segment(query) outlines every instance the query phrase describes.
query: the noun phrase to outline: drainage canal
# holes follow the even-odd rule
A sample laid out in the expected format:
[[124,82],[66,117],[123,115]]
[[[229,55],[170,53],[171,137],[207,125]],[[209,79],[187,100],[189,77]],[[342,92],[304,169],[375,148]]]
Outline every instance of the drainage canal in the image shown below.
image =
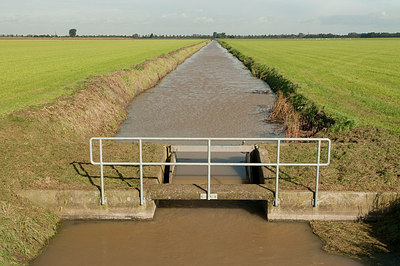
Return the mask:
[[50,244],[44,255],[38,258],[34,265],[312,265],[316,264],[333,265],[359,265],[355,262],[345,258],[327,254],[321,248],[321,241],[313,234],[307,223],[286,223],[266,222],[261,206],[249,201],[235,202],[211,201],[186,201],[174,202],[164,201],[157,210],[154,221],[108,222],[66,222],[59,234]]
[[[266,112],[273,104],[275,97],[266,83],[252,76],[242,63],[229,53],[216,42],[212,41],[209,45],[187,60],[174,71],[165,77],[158,86],[141,94],[135,98],[128,110],[128,118],[122,125],[117,137],[237,137],[284,137],[280,125],[265,123]],[[213,183],[247,183],[246,172],[243,167],[218,167],[213,174]],[[176,168],[174,183],[183,183],[206,182],[206,167],[181,166]],[[199,162],[206,160],[206,153],[181,153],[177,152],[177,162]],[[214,159],[221,162],[245,162],[245,153],[214,154]]]
[[[107,222],[65,222],[58,235],[50,244],[48,248],[33,264],[38,265],[69,265],[76,264],[93,265],[97,264],[108,265],[208,265],[213,264],[254,265],[277,264],[291,265],[328,264],[352,265],[359,263],[346,258],[330,255],[322,251],[321,242],[311,231],[307,223],[286,223],[266,222],[264,206],[261,202],[253,201],[160,201],[153,221]],[[118,136],[155,137],[281,137],[282,134],[278,126],[265,123],[265,110],[273,104],[274,98],[267,84],[251,76],[241,63],[213,41],[162,80],[158,86],[138,96],[130,106],[128,119],[122,126]],[[213,183],[229,183],[238,184],[249,183],[245,168],[222,167],[217,173],[213,173]],[[176,175],[170,181],[175,184],[196,183],[206,183],[206,169],[188,169],[177,167]],[[246,160],[245,153],[231,153],[215,157],[214,160],[241,162]],[[204,154],[176,152],[176,161],[205,160]]]

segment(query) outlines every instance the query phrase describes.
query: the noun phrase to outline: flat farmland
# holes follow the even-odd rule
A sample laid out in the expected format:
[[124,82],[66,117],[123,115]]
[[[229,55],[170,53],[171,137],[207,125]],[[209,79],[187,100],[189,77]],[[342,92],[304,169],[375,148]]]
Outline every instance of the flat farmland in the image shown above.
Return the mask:
[[244,54],[251,57],[260,63],[275,68],[288,79],[299,85],[298,92],[302,94],[328,112],[342,115],[354,119],[358,126],[375,126],[387,129],[393,132],[400,132],[400,39],[298,39],[294,40],[226,40],[227,43]]
[[151,58],[200,42],[200,40],[94,40],[43,39],[39,40],[21,39],[14,40],[0,39],[0,114],[6,114],[16,110],[34,105],[38,105],[49,102],[60,96],[70,94],[76,89],[78,84],[91,75],[101,75],[116,70],[125,69]]

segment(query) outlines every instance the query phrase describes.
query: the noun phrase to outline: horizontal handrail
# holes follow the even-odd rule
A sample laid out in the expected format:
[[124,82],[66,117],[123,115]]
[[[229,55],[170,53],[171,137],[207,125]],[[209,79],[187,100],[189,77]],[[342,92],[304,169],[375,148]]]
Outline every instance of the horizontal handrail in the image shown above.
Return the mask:
[[[278,195],[279,187],[279,166],[286,166],[309,167],[316,167],[316,187],[313,202],[313,206],[318,206],[319,167],[330,165],[330,159],[331,143],[330,139],[324,138],[178,138],[146,137],[94,137],[90,139],[90,162],[94,165],[100,165],[101,171],[101,204],[105,204],[104,189],[104,183],[103,166],[140,166],[140,204],[144,203],[143,192],[143,166],[208,166],[207,195],[207,199],[211,198],[210,176],[211,166],[272,166],[276,167],[275,194],[275,206],[279,204],[279,199]],[[211,161],[211,153],[214,152],[212,146],[212,142],[222,142],[230,141],[233,142],[239,141],[243,143],[247,141],[255,142],[276,142],[277,146],[276,163],[219,163]],[[195,146],[206,146],[207,149],[201,149],[201,152],[207,152],[207,162],[143,162],[143,153],[142,146],[143,142],[157,141],[204,141],[204,144],[198,144]],[[280,162],[280,149],[282,142],[294,142],[292,141],[311,142],[318,142],[317,157],[316,163],[287,163]],[[103,162],[103,150],[102,141],[105,140],[139,142],[139,162]],[[320,162],[321,152],[321,142],[327,142],[327,155],[325,164]],[[93,141],[99,141],[99,161],[94,161],[93,156]],[[215,145],[221,146],[221,143]],[[231,145],[222,145],[225,146],[233,146]],[[178,144],[182,146],[185,144]]]
[[[192,162],[194,163],[177,162],[173,163],[151,162],[142,162],[144,163],[136,162],[105,162],[101,164],[104,165],[109,166],[113,165],[122,166],[138,166],[142,164],[144,166],[206,166],[209,164],[207,163],[198,163]],[[211,162],[210,165],[213,166],[276,166],[279,164],[277,163],[215,163]],[[280,166],[304,166],[308,167],[317,166],[318,164],[316,163],[279,163]],[[90,162],[94,165],[99,165],[102,163],[98,162]],[[323,164],[319,164],[320,167],[321,166],[327,166],[330,164],[325,163]]]
[[91,140],[147,140],[162,140],[169,141],[173,140],[174,141],[178,140],[183,141],[209,141],[207,140],[216,141],[275,141],[279,140],[284,141],[315,141],[319,140],[324,141],[329,141],[330,143],[330,139],[326,138],[206,138],[192,137],[194,138],[184,137],[181,138],[179,137],[127,137],[92,137]]

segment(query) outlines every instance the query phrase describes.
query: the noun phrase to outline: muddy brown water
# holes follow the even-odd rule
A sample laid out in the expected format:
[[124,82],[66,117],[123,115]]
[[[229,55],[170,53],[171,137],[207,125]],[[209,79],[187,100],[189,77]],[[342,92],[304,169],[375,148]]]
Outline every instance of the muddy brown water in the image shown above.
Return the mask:
[[[280,125],[266,123],[267,112],[273,104],[275,97],[267,83],[253,77],[243,64],[224,49],[217,42],[213,41],[182,64],[174,71],[168,75],[154,88],[136,97],[128,109],[127,121],[123,123],[117,136],[122,137],[136,136],[157,137],[276,137],[285,136]],[[212,183],[247,183],[246,173],[243,167],[215,167],[212,172]],[[191,167],[181,166],[176,169],[174,183],[205,183],[207,167]],[[204,154],[177,153],[178,161],[183,162],[206,162]],[[215,161],[238,162],[243,162],[246,155],[238,153],[214,155]]]
[[[168,75],[154,88],[143,93],[135,98],[129,108],[127,120],[123,123],[117,136],[156,137],[267,137],[283,135],[280,128],[274,125],[263,122],[266,117],[265,110],[272,106],[275,98],[269,87],[265,82],[253,77],[243,64],[224,49],[218,43],[213,41],[182,64],[174,71]],[[267,92],[270,94],[260,94],[260,92]]]
[[[213,201],[170,202],[162,201],[157,210],[153,221],[69,221],[64,223],[59,233],[50,243],[46,251],[33,262],[34,265],[316,265],[358,265],[358,262],[343,257],[331,255],[322,250],[322,243],[312,232],[308,223],[285,223],[267,222],[264,209],[261,202]],[[273,104],[274,94],[260,94],[259,91],[270,91],[267,84],[251,76],[241,63],[215,42],[211,43],[189,59],[161,81],[159,85],[135,98],[129,109],[128,119],[122,126],[118,136],[174,137],[271,137],[283,135],[278,126],[265,123],[266,109]],[[213,183],[247,183],[246,172],[241,167],[231,168],[212,169]],[[178,168],[174,183],[205,183],[206,168],[184,168]],[[244,162],[244,154],[227,154],[219,156],[215,154],[213,160],[217,161]],[[178,161],[205,160],[204,155],[177,153]]]
[[313,235],[308,223],[284,223],[266,222],[262,206],[254,202],[162,202],[153,221],[107,222],[69,222],[65,223],[59,234],[51,243],[44,255],[40,257],[35,261],[34,265],[359,265],[355,261],[345,258],[328,254],[321,249],[321,243],[317,237]]

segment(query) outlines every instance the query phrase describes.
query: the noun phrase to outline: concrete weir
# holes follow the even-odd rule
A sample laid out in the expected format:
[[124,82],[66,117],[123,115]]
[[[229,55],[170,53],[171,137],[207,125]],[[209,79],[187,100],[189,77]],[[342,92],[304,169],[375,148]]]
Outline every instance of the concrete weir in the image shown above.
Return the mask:
[[[248,200],[265,202],[267,220],[355,220],[361,218],[374,219],[378,210],[388,206],[400,197],[400,193],[392,192],[363,192],[341,191],[319,191],[319,207],[312,207],[312,200],[314,195],[313,191],[279,191],[280,202],[279,206],[273,206],[274,191],[264,184],[264,170],[260,167],[249,167],[246,172],[250,184],[211,184],[211,192],[218,194],[218,200]],[[106,189],[105,193],[107,200],[106,205],[100,205],[100,192],[96,190],[28,190],[20,191],[19,195],[32,201],[39,205],[52,211],[63,219],[135,219],[146,220],[153,219],[158,200],[201,200],[201,194],[207,193],[207,184],[176,184],[172,183],[175,168],[160,168],[157,178],[149,180],[145,187],[144,195],[146,199],[145,204],[139,205],[139,189],[114,190]],[[213,146],[214,152],[228,152],[233,151],[246,153],[246,162],[266,162],[268,156],[265,150],[260,150],[257,145],[239,145],[234,146]],[[191,151],[195,148],[197,152],[203,152],[204,148],[196,146],[167,146],[164,152],[164,161],[176,161],[175,153],[179,151]]]

